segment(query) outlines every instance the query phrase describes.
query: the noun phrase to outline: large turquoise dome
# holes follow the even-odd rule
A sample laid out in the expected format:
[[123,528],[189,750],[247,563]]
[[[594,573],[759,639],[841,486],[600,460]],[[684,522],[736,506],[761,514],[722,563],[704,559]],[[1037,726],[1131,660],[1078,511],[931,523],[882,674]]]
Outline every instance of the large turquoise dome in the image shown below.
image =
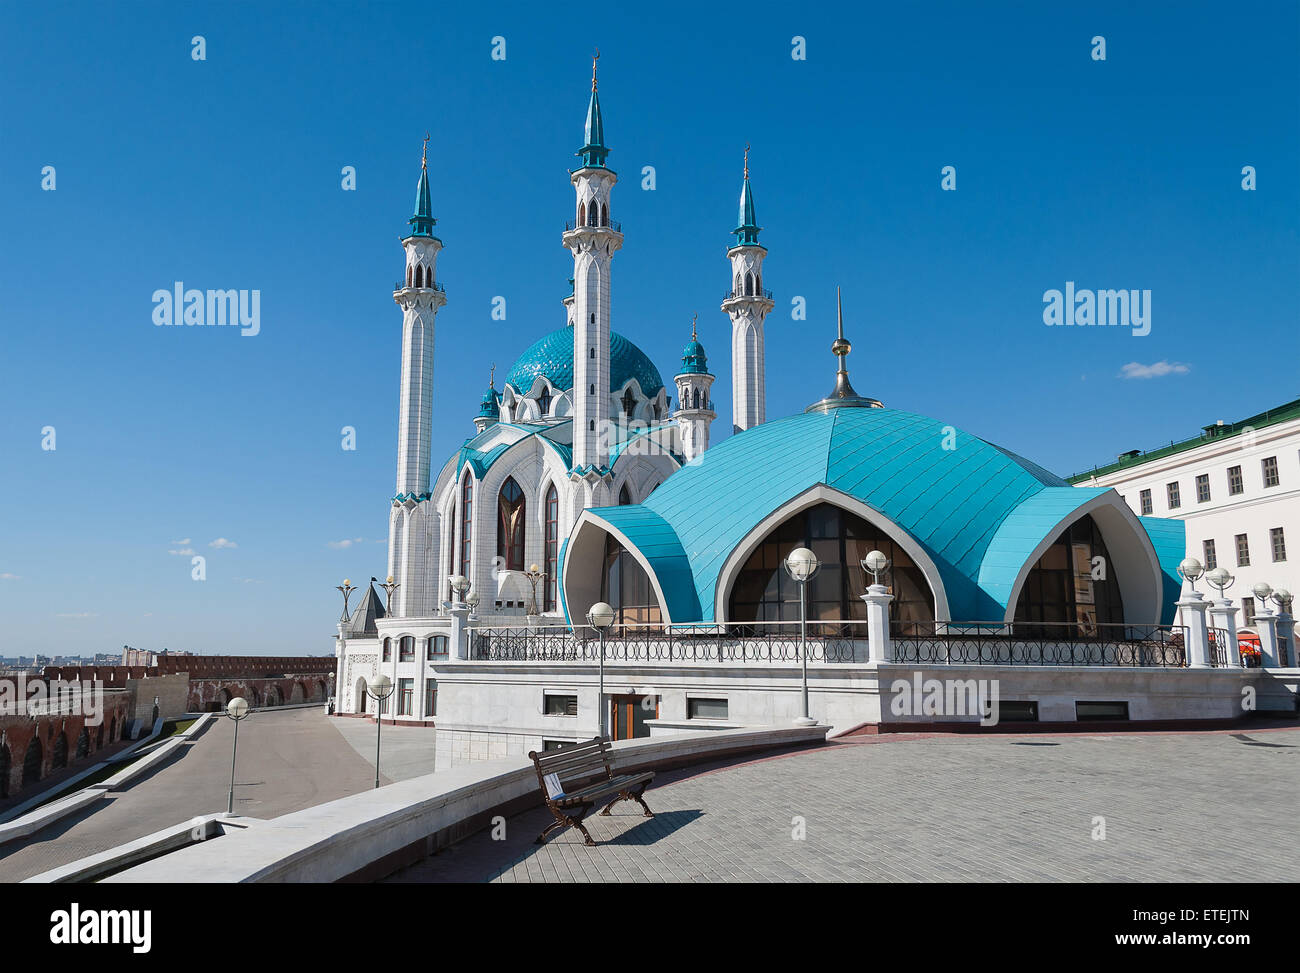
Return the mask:
[[[513,365],[504,381],[521,394],[528,394],[537,376],[545,377],[557,390],[566,391],[573,388],[573,330],[567,326],[548,334],[529,347]],[[654,397],[664,386],[660,373],[644,352],[626,338],[615,332],[610,332],[610,369],[611,389],[617,391],[631,378],[637,379],[642,392],[648,397]]]

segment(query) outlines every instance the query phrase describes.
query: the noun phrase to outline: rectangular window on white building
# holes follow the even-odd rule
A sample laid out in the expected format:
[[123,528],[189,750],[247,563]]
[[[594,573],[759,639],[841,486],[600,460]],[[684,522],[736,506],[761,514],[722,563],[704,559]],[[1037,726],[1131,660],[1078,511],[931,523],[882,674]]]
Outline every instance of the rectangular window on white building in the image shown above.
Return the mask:
[[1207,571],[1217,568],[1217,555],[1215,543],[1214,539],[1208,539],[1203,541],[1203,551],[1205,567]]
[[1279,476],[1278,471],[1277,458],[1275,456],[1262,459],[1262,467],[1264,487],[1273,487],[1279,485]]
[[1195,477],[1196,493],[1196,498],[1198,503],[1208,502],[1211,498],[1209,480],[1208,474],[1202,474]]
[[1243,615],[1243,624],[1248,626],[1254,623],[1255,606],[1253,597],[1243,597],[1241,606]]
[[546,693],[544,697],[544,714],[550,716],[578,716],[578,711],[577,695]]
[[1229,495],[1238,495],[1244,492],[1244,483],[1242,475],[1242,469],[1239,465],[1228,468]]
[[1250,559],[1247,534],[1237,534],[1235,538],[1237,566],[1244,567],[1250,565]]
[[434,678],[426,678],[425,683],[424,716],[429,717],[436,716],[437,683]]
[[1286,553],[1284,532],[1282,527],[1270,529],[1270,539],[1272,551],[1272,560],[1275,562],[1286,562]]
[[413,714],[413,686],[414,680],[410,678],[399,678],[398,683],[398,703],[397,716],[409,716]]
[[727,699],[707,698],[689,698],[687,702],[687,719],[701,719],[724,720],[728,719],[729,708]]
[[1180,508],[1180,486],[1178,482],[1172,482],[1167,485],[1168,508],[1172,510]]
[[1140,491],[1140,513],[1143,515],[1150,515],[1153,511],[1151,490],[1148,489]]

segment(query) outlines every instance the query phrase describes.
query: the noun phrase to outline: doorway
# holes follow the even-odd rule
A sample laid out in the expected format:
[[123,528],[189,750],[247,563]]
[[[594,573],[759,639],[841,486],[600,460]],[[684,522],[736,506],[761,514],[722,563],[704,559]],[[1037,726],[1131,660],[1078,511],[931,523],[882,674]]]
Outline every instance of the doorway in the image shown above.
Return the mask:
[[619,740],[650,737],[650,728],[645,721],[658,718],[659,710],[659,698],[654,696],[627,694],[611,696],[611,716],[612,740]]

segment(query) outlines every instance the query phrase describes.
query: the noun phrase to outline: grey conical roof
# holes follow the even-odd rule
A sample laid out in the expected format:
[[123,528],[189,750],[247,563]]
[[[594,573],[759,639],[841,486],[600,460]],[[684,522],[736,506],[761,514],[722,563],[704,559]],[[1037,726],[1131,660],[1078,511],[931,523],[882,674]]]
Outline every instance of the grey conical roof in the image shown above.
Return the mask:
[[372,583],[368,583],[367,590],[358,606],[352,614],[349,622],[344,625],[344,634],[348,637],[358,637],[377,636],[376,620],[385,617],[386,613]]

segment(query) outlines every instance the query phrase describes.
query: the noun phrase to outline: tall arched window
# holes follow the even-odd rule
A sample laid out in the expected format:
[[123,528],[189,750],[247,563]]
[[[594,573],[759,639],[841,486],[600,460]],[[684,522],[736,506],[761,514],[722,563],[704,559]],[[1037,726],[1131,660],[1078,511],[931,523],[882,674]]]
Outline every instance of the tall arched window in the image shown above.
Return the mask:
[[[1096,523],[1090,515],[1085,515],[1063,531],[1030,571],[1017,601],[1015,617],[1015,634],[1033,638],[1072,637],[1093,637],[1103,633],[1102,625],[1125,622],[1120,588],[1115,569]],[[1094,570],[1098,564],[1104,566],[1104,571]]]
[[385,638],[382,643],[382,661],[387,662],[391,661],[391,638]]
[[417,265],[415,269],[415,285],[418,289],[423,286],[423,265]]
[[413,279],[413,269],[408,265],[406,276],[406,284],[408,287],[412,285]]
[[606,203],[602,203],[601,208],[601,225],[607,227],[610,225],[609,220],[608,207]]
[[626,483],[620,489],[618,500],[618,506],[631,505],[633,502],[629,489]]
[[800,591],[781,563],[795,547],[806,546],[815,552],[822,566],[808,588],[808,619],[831,620],[865,619],[866,605],[861,599],[868,582],[859,562],[871,549],[880,549],[891,561],[882,580],[891,590],[890,618],[903,623],[934,621],[934,599],[924,575],[909,555],[881,530],[856,515],[830,504],[821,504],[795,514],[771,532],[750,555],[737,576],[730,595],[728,618],[732,621],[798,621],[800,617]]
[[523,492],[513,478],[508,478],[502,486],[499,496],[499,504],[497,556],[503,559],[506,570],[524,570],[525,544],[525,498]]
[[586,210],[585,203],[579,202],[577,225],[581,226],[581,225],[585,224],[586,218]]
[[643,568],[621,544],[611,536],[607,535],[605,541],[605,556],[602,582],[601,599],[616,609],[615,624],[629,626],[661,624],[662,615],[657,597]]
[[597,211],[597,204],[595,200],[593,200],[593,205],[588,211],[588,215],[587,224],[593,227],[597,225],[598,214]]
[[700,409],[700,404],[701,400],[700,395],[700,389],[695,389],[693,393],[693,408],[697,410]]
[[472,526],[473,485],[472,477],[467,469],[463,483],[461,501],[461,515],[462,537],[458,573],[470,577]]
[[559,514],[558,491],[553,483],[548,489],[545,500],[545,530],[544,569],[546,574],[543,591],[543,610],[548,612],[555,610],[557,603],[557,583],[559,532]]
[[733,293],[733,296],[740,296],[742,293],[742,278],[740,273],[738,272],[735,278]]
[[539,410],[541,417],[546,417],[550,410],[552,398],[549,388],[545,388],[537,399]]
[[754,277],[752,273],[746,275],[745,290],[746,296],[752,296],[754,293]]
[[624,413],[627,417],[631,418],[636,405],[636,401],[630,386],[625,392],[622,398],[622,405]]

